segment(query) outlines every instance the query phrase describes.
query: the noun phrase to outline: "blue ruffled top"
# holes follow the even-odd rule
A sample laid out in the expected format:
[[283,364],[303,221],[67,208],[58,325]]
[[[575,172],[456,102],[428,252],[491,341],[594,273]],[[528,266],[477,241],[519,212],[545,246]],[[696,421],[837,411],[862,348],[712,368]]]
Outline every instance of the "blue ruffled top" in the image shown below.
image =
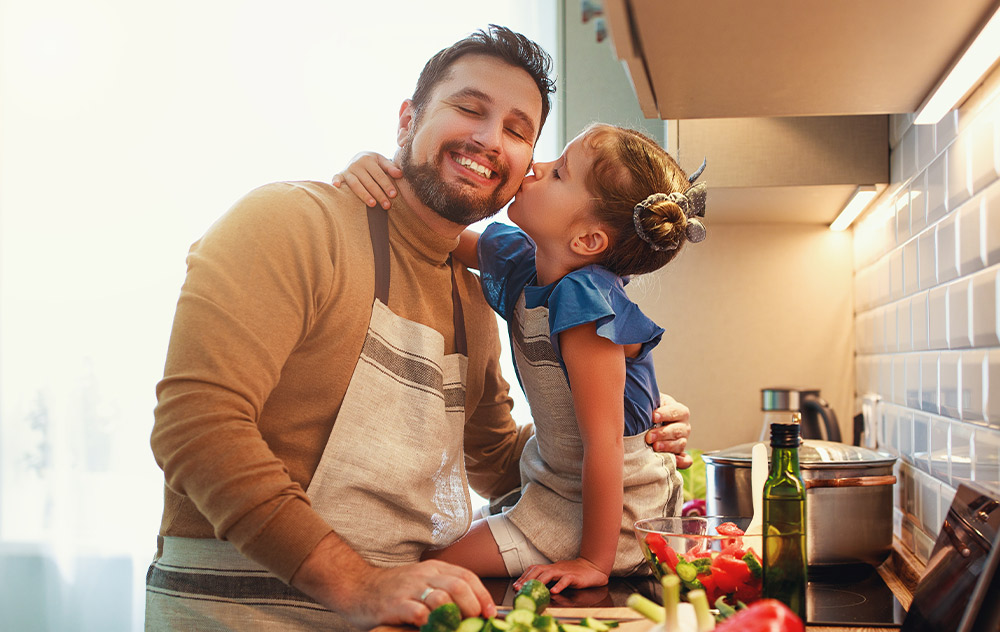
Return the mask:
[[535,246],[528,236],[517,227],[493,222],[481,235],[478,245],[479,264],[484,295],[490,306],[508,322],[508,331],[513,321],[512,313],[523,291],[527,310],[546,305],[548,309],[550,339],[564,371],[566,370],[559,348],[558,333],[588,322],[595,322],[597,334],[619,345],[640,344],[641,348],[636,358],[626,358],[626,381],[624,397],[625,436],[639,434],[652,427],[652,412],[659,403],[659,394],[650,351],[659,343],[664,330],[642,313],[638,306],[629,299],[623,288],[628,281],[600,266],[592,265],[571,272],[555,283],[538,286],[535,266]]

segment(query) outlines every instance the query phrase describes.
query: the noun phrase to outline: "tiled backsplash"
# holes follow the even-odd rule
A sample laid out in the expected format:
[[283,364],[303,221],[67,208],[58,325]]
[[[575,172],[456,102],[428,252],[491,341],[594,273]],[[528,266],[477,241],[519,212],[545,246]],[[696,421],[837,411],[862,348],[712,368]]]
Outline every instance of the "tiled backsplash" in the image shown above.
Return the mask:
[[1000,78],[996,72],[967,102],[935,126],[913,126],[912,115],[891,116],[891,180],[888,193],[855,228],[857,395],[879,394],[877,439],[880,448],[898,455],[894,521],[896,535],[926,563],[958,484],[971,480],[1000,492],[1000,179]]

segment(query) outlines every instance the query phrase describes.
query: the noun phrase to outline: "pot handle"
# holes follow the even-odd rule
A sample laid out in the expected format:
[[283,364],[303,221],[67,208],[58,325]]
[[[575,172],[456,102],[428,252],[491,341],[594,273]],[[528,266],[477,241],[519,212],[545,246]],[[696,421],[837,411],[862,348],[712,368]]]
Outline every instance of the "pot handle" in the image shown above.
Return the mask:
[[892,475],[884,475],[882,476],[874,476],[820,479],[811,479],[804,481],[806,488],[829,487],[852,487],[869,486],[892,485],[896,483],[896,476]]

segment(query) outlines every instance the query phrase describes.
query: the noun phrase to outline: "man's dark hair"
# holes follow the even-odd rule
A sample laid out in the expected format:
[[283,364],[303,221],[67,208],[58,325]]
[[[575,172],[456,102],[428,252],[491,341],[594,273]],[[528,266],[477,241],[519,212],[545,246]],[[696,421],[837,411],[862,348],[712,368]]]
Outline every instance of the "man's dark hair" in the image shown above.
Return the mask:
[[449,67],[464,55],[484,55],[494,57],[516,67],[522,68],[533,78],[542,98],[542,109],[538,135],[545,122],[551,106],[549,95],[555,92],[555,81],[549,77],[552,67],[552,58],[540,46],[528,38],[505,27],[491,24],[488,29],[478,31],[435,54],[425,65],[419,76],[415,90],[411,98],[415,112],[418,119],[435,85],[447,77]]

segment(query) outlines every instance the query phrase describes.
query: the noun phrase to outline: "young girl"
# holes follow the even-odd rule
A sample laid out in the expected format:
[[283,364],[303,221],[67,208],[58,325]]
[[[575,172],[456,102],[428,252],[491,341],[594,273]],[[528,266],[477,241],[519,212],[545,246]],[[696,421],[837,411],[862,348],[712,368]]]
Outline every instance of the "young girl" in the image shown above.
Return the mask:
[[[514,506],[474,523],[468,535],[444,549],[427,552],[426,556],[461,565],[483,576],[518,576],[516,588],[532,577],[554,585],[551,590],[604,585],[610,576],[645,572],[645,564],[631,525],[640,518],[679,515],[682,494],[674,456],[650,451],[643,438],[659,400],[651,353],[665,331],[645,316],[623,291],[629,276],[658,270],[676,256],[684,242],[704,240],[705,185],[691,185],[705,166],[689,179],[662,147],[636,131],[596,123],[571,142],[555,162],[535,164],[508,208],[508,218],[520,228],[494,222],[480,235],[466,229],[453,256],[465,265],[480,270],[485,299],[507,321],[518,379],[527,397],[536,429],[521,456],[522,496]],[[393,194],[385,173],[400,177],[398,169],[384,158],[367,153],[347,167],[352,189],[371,206],[376,195]]]

